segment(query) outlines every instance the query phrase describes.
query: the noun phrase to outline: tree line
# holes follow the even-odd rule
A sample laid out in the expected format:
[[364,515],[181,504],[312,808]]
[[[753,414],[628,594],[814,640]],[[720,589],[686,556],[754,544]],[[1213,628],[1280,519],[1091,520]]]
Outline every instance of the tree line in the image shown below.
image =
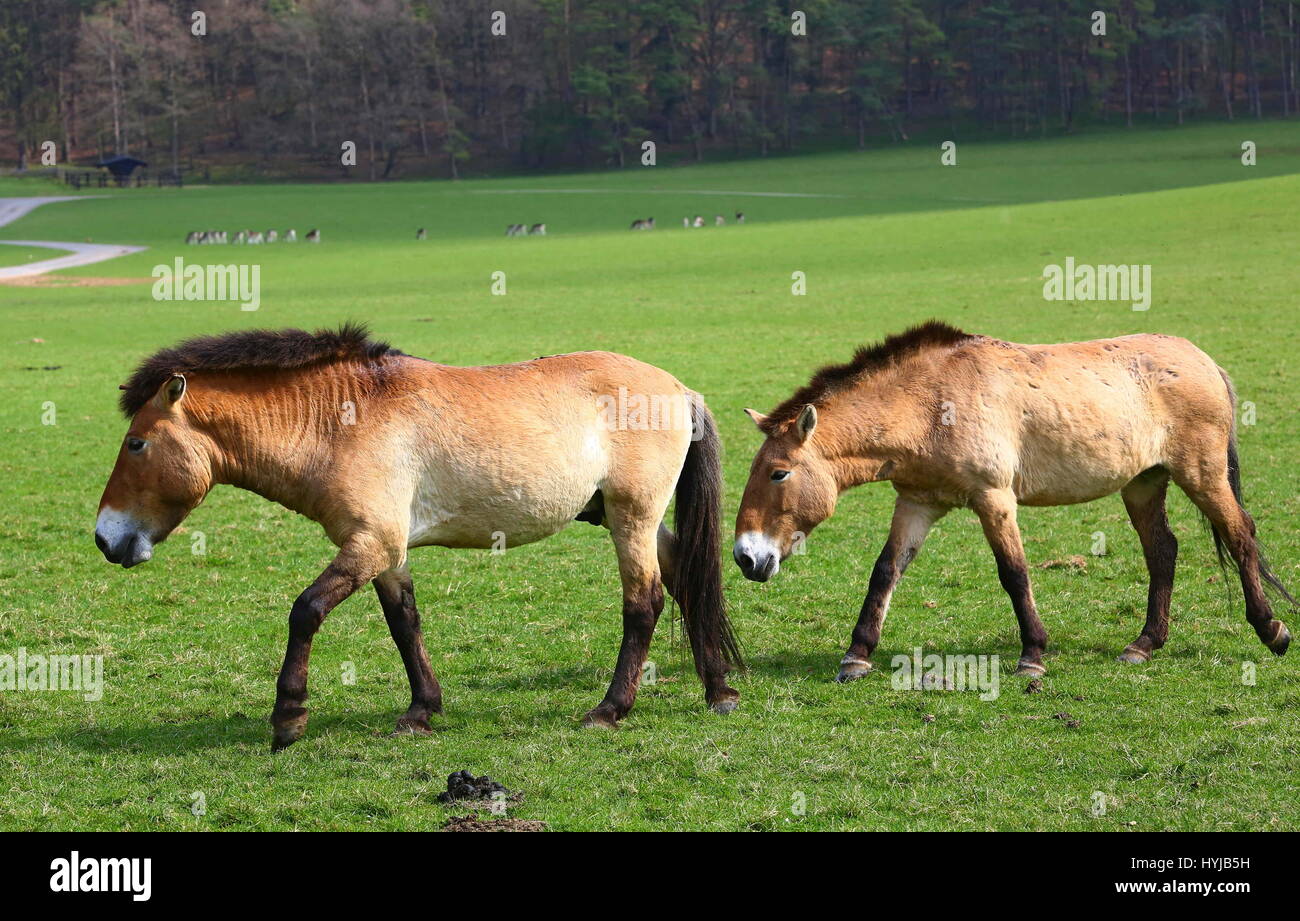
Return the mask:
[[[171,170],[229,161],[283,174],[342,170],[371,179],[420,174],[461,175],[467,170],[622,166],[639,160],[646,139],[679,156],[748,155],[900,140],[929,128],[1017,136],[1070,131],[1088,123],[1295,116],[1300,110],[1297,70],[1300,29],[1293,0],[979,0],[236,0],[29,0],[0,4],[0,150],[21,168],[36,164],[46,142],[54,142],[59,162],[126,153]],[[356,167],[343,165],[343,143],[356,146]]]

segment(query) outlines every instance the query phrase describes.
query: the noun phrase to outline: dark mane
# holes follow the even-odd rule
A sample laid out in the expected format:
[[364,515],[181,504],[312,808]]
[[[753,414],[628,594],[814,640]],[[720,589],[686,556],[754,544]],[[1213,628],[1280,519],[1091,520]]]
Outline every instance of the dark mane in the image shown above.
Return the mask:
[[883,342],[870,346],[860,347],[848,363],[826,366],[818,370],[807,384],[771,412],[763,424],[764,433],[771,434],[794,420],[806,404],[819,404],[833,394],[846,388],[865,374],[881,369],[905,357],[930,348],[954,346],[976,338],[941,321],[931,320],[899,334],[886,337]]
[[156,393],[163,383],[176,373],[267,368],[300,368],[316,364],[348,360],[373,361],[385,356],[402,354],[385,343],[371,340],[365,324],[348,322],[336,330],[323,329],[312,333],[299,329],[237,331],[214,336],[197,337],[161,350],[141,363],[123,387],[118,404],[126,418],[132,418]]

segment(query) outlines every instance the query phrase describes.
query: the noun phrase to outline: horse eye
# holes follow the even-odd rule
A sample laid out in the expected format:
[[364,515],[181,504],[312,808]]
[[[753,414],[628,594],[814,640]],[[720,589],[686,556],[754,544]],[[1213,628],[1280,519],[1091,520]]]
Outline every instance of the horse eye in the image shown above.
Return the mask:
[[781,482],[787,479],[790,475],[792,471],[784,470],[773,471],[770,479],[775,482]]
[[127,448],[130,453],[135,454],[140,454],[144,449],[147,443],[142,439],[133,437],[127,440]]

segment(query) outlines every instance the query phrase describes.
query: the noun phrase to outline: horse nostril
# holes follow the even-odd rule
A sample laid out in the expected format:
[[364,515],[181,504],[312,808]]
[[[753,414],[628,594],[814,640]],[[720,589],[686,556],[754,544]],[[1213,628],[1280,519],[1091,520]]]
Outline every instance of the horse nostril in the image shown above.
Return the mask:
[[754,562],[751,556],[745,553],[741,553],[738,558],[738,562],[743,571],[750,572],[754,570]]
[[108,550],[108,542],[96,531],[95,538],[95,542],[98,549],[103,553],[107,554]]

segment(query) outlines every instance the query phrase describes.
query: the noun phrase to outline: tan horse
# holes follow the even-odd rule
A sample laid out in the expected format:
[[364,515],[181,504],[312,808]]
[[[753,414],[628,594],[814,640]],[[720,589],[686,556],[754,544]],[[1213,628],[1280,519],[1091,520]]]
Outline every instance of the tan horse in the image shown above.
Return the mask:
[[839,493],[862,483],[889,479],[898,493],[889,536],[876,562],[861,613],[837,677],[843,682],[868,674],[894,587],[935,521],[953,507],[970,507],[978,515],[1018,619],[1023,648],[1017,674],[1041,674],[1047,637],[1033,601],[1017,520],[1017,505],[1048,506],[1086,502],[1119,491],[1144,549],[1150,580],[1146,626],[1120,657],[1122,662],[1143,663],[1166,641],[1177,544],[1165,517],[1165,494],[1171,477],[1211,523],[1221,561],[1225,547],[1239,570],[1249,622],[1270,651],[1282,656],[1290,639],[1284,624],[1273,618],[1260,578],[1291,599],[1259,553],[1253,521],[1242,506],[1235,434],[1235,396],[1227,375],[1190,341],[1151,334],[1058,345],[1019,345],[963,332],[933,321],[858,352],[850,363],[824,368],[804,387],[766,416],[747,410],[767,438],[753,463],[737,520],[734,557],[747,578],[763,582],[775,574],[795,543],[833,513]]
[[[428,733],[430,714],[442,712],[441,691],[425,652],[407,561],[408,548],[428,545],[500,549],[541,540],[579,519],[606,526],[613,537],[623,589],[623,639],[610,689],[584,725],[612,726],[632,708],[666,587],[679,604],[710,708],[727,713],[739,698],[724,678],[738,655],[723,603],[720,567],[720,473],[718,433],[702,399],[659,368],[604,351],[579,353],[496,367],[458,368],[414,358],[368,339],[364,328],[348,325],[337,332],[251,331],[191,340],[146,359],[122,388],[121,407],[131,423],[100,504],[95,541],[109,561],[129,567],[144,561],[217,483],[248,489],[319,522],[340,552],[291,607],[287,654],[277,684],[273,749],[290,745],[305,731],[308,663],[312,638],[331,609],[367,582],[373,582],[412,687],[412,701],[397,730]],[[676,536],[661,522],[676,489]]]

